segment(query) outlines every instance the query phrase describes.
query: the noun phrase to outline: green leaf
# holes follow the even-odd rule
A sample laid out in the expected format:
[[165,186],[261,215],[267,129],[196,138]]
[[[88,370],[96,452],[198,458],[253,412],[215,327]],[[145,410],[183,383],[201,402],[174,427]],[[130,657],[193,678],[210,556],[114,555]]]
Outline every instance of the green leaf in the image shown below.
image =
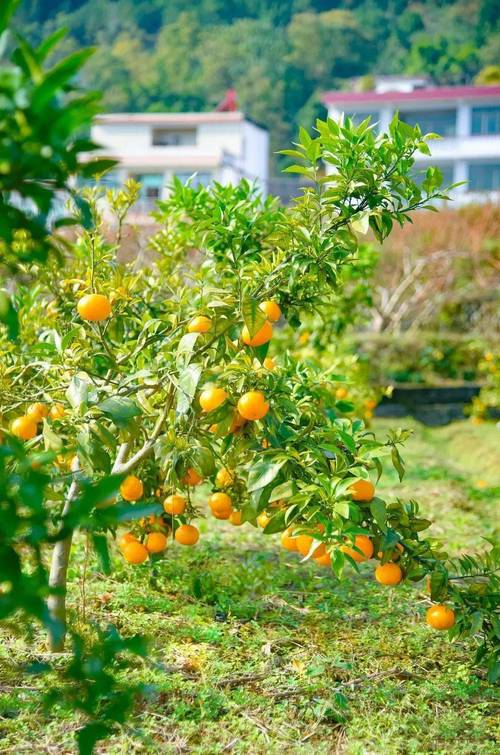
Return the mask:
[[295,482],[292,480],[287,480],[287,481],[277,486],[273,489],[271,494],[269,498],[269,502],[273,502],[277,500],[289,498],[294,494],[295,490]]
[[367,235],[369,228],[369,211],[365,211],[357,214],[351,222],[351,228],[355,231],[363,235]]
[[438,601],[445,597],[448,583],[448,576],[445,569],[435,569],[430,576],[430,590],[432,601]]
[[66,393],[66,397],[73,408],[77,411],[87,404],[88,401],[89,385],[87,381],[75,375],[71,380]]
[[347,501],[337,501],[334,506],[334,511],[345,519],[349,519],[350,515],[350,503]]
[[397,472],[400,482],[401,482],[404,477],[405,471],[404,464],[402,459],[397,448],[394,445],[391,451],[391,457],[393,465]]
[[94,177],[98,175],[103,174],[114,168],[119,163],[115,160],[107,158],[99,158],[91,161],[82,166],[80,172],[83,177]]
[[21,0],[3,0],[0,4],[0,33],[4,31],[9,24],[13,14],[15,11]]
[[281,469],[286,462],[284,459],[283,461],[277,462],[266,461],[258,462],[251,468],[248,478],[248,484],[247,488],[249,492],[252,492],[263,488],[273,481],[279,473]]
[[19,327],[18,314],[6,292],[0,291],[0,323],[6,324],[8,340],[16,340],[19,334]]
[[370,504],[370,511],[374,519],[383,533],[386,529],[387,515],[386,505],[384,501],[378,498],[374,498]]
[[60,452],[63,447],[63,442],[62,438],[55,433],[48,422],[45,419],[43,422],[43,431],[42,433],[44,441],[44,445],[46,450],[50,450],[56,452]]
[[111,397],[98,404],[98,408],[110,417],[117,427],[126,427],[135,416],[141,415],[141,410],[133,400],[127,397]]
[[338,548],[334,548],[330,553],[331,561],[331,566],[333,571],[339,580],[341,578],[346,562],[345,556],[342,551]]
[[110,507],[99,511],[97,515],[99,520],[111,524],[120,522],[137,520],[147,516],[160,514],[164,511],[162,505],[158,503],[137,503],[133,504],[125,502],[120,502]]
[[285,511],[279,511],[270,518],[270,520],[264,529],[262,533],[266,535],[273,534],[284,531],[286,527]]
[[79,755],[93,755],[96,743],[109,736],[112,730],[110,724],[106,724],[95,720],[94,722],[88,723],[76,733],[77,742]]
[[242,307],[241,307],[244,323],[248,330],[251,338],[260,330],[266,319],[266,315],[259,307],[259,303],[256,299],[248,298],[242,302]]
[[35,89],[32,98],[32,108],[35,113],[40,112],[53,98],[59,89],[65,86],[75,75],[87,60],[93,53],[93,49],[82,49],[74,52],[56,64],[45,76],[45,77]]
[[44,39],[36,49],[36,54],[40,63],[44,61],[57,44],[68,34],[68,27],[61,27]]
[[190,364],[180,373],[178,381],[177,400],[176,412],[180,415],[186,414],[191,405],[196,392],[197,388],[203,369],[202,364]]
[[99,534],[93,532],[92,537],[93,545],[99,560],[103,574],[111,574],[111,563],[106,535]]
[[199,337],[200,333],[188,333],[183,335],[179,342],[177,349],[177,357],[185,357],[185,361],[188,362],[191,355],[194,349],[196,342]]

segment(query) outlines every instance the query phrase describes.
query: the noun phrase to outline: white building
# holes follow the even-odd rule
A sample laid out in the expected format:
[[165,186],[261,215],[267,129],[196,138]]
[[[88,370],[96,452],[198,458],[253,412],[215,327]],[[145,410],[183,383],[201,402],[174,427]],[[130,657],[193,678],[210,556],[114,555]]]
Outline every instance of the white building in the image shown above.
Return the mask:
[[269,135],[266,129],[255,124],[238,111],[225,112],[187,113],[122,113],[101,115],[96,118],[91,135],[93,140],[102,147],[102,154],[119,160],[119,166],[107,176],[107,183],[119,185],[129,176],[142,183],[142,197],[135,214],[145,213],[153,209],[155,200],[164,197],[173,175],[186,182],[194,173],[193,185],[201,184],[206,185],[214,180],[224,184],[235,183],[244,178],[257,183],[264,193],[267,189],[269,165]]
[[381,131],[385,131],[395,112],[399,111],[399,117],[412,125],[419,124],[424,133],[437,132],[443,139],[430,142],[432,157],[418,156],[418,170],[434,164],[443,171],[444,185],[462,181],[467,183],[453,191],[453,199],[463,202],[490,199],[496,201],[500,198],[500,86],[483,86],[433,87],[425,85],[425,79],[411,81],[407,78],[400,80],[390,77],[381,77],[380,87],[376,85],[374,91],[331,91],[324,94],[322,99],[332,119],[340,119],[344,113],[359,122],[369,115]]

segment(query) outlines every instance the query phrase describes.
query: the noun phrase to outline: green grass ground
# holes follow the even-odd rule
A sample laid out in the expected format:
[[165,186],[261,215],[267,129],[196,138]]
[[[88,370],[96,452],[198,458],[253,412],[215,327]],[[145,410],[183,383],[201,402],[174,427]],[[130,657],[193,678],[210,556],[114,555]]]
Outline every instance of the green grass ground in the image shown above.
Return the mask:
[[[81,624],[84,603],[87,619],[115,623],[124,634],[140,632],[151,638],[151,651],[147,660],[134,660],[128,677],[156,687],[125,726],[98,751],[112,754],[139,753],[267,753],[378,755],[434,753],[460,755],[498,752],[498,696],[470,667],[471,649],[427,628],[423,619],[428,597],[415,586],[386,590],[375,583],[368,564],[339,585],[328,572],[279,549],[276,536],[264,537],[249,525],[237,529],[224,522],[203,522],[201,543],[194,549],[171,548],[156,568],[126,567],[118,556],[112,578],[105,578],[90,567],[83,601],[81,577],[83,549],[79,543],[73,563],[70,599],[74,619]],[[481,548],[483,535],[492,537],[500,495],[499,430],[491,425],[474,426],[465,422],[438,429],[427,429],[408,420],[416,431],[406,447],[407,475],[401,487],[389,469],[383,487],[417,498],[433,520],[433,533],[447,540],[451,552]],[[54,708],[46,718],[41,711],[38,686],[43,682],[21,676],[18,664],[38,658],[44,649],[42,635],[26,636],[4,631],[0,651],[0,753],[73,753],[76,723]],[[376,430],[379,435],[395,422],[377,421]]]

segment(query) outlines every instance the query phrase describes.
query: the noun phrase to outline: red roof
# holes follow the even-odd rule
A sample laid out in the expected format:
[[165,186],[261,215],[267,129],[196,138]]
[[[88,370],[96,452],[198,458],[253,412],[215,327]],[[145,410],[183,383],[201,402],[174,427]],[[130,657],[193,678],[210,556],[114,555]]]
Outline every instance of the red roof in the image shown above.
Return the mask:
[[424,101],[466,99],[500,98],[500,86],[456,86],[454,87],[435,87],[415,90],[411,92],[400,92],[396,91],[379,93],[374,91],[364,92],[342,91],[333,91],[325,92],[322,97],[322,102],[326,104],[343,104],[397,102],[406,101]]

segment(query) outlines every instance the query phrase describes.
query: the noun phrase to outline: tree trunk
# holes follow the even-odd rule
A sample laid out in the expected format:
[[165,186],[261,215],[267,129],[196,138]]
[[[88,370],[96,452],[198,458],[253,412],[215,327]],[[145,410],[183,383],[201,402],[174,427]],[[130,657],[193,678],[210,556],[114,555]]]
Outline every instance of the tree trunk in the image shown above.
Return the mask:
[[[52,555],[49,579],[49,588],[58,590],[56,594],[50,595],[47,602],[50,615],[54,623],[49,629],[48,634],[49,648],[51,652],[62,652],[64,648],[67,628],[66,613],[67,573],[72,543],[73,531],[66,538],[56,542]],[[63,518],[70,512],[71,505],[77,494],[77,484],[75,480],[71,484],[62,513]]]
[[[48,629],[48,643],[51,652],[62,652],[64,648],[67,630],[66,596],[67,592],[67,575],[72,543],[73,531],[63,540],[58,541],[55,546],[52,555],[49,579],[49,587],[57,590],[56,594],[50,595],[47,602],[49,612],[54,624]],[[110,474],[116,474],[127,470],[122,463],[128,451],[128,443],[122,443],[120,447]],[[62,519],[68,514],[78,491],[78,485],[76,477],[71,484],[62,513]],[[78,463],[72,471],[77,473],[79,469]]]

